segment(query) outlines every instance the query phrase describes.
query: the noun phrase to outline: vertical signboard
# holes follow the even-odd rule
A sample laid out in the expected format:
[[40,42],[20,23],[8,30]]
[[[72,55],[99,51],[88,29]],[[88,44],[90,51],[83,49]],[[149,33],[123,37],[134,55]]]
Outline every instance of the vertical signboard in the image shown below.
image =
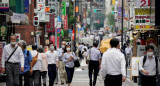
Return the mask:
[[47,23],[47,32],[55,32],[55,20],[54,22],[55,19],[54,14],[51,14],[50,17],[50,22]]
[[63,7],[62,8],[62,14],[65,15],[66,15],[66,2],[62,2]]
[[64,30],[68,30],[68,17],[67,14],[64,18]]
[[16,13],[24,13],[25,11],[25,0],[16,0]]
[[[6,44],[6,42],[0,42],[0,63],[1,61],[2,57],[3,49]],[[2,69],[2,65],[0,64],[0,74],[2,72],[1,69]]]
[[29,13],[29,0],[25,0],[25,13]]

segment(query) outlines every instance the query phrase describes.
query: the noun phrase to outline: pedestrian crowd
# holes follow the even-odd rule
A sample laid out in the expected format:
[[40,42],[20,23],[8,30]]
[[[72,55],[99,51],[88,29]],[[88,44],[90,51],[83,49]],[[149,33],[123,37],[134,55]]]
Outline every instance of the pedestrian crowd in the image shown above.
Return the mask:
[[[96,86],[97,78],[97,77],[99,75],[99,71],[100,73],[103,78],[104,82],[104,86],[122,86],[122,82],[125,82],[126,78],[126,63],[131,66],[130,61],[131,63],[132,50],[129,45],[121,50],[119,40],[115,38],[111,39],[110,43],[111,47],[102,55],[100,51],[97,47],[98,47],[98,43],[93,43],[93,46],[91,47],[87,44],[80,43],[78,49],[78,55],[77,57],[76,53],[71,51],[71,45],[68,44],[64,41],[62,41],[61,46],[61,48],[57,49],[55,45],[51,42],[48,46],[49,50],[46,50],[46,47],[39,46],[39,47],[35,44],[32,45],[32,51],[30,51],[26,49],[27,45],[27,43],[23,40],[17,43],[16,35],[11,35],[10,40],[10,44],[6,45],[3,50],[2,59],[2,72],[6,72],[6,86],[47,86],[47,75],[48,73],[49,81],[49,86],[54,86],[54,84],[58,84],[58,82],[61,82],[61,85],[68,84],[68,86],[71,86],[72,81],[74,75],[75,67],[79,67],[79,62],[86,62],[88,65],[89,86]],[[150,45],[148,45],[147,47],[146,45],[146,50],[147,54],[140,59],[139,67],[141,78],[141,80],[142,86],[159,86],[160,78],[159,76],[157,80],[157,78],[158,74],[160,77],[160,73],[158,72],[160,69],[158,65],[160,64],[159,59],[154,54],[154,47]],[[85,69],[83,65],[81,65],[83,70]],[[60,77],[60,81],[58,81],[58,77]],[[24,76],[24,80],[23,82],[23,78]],[[80,59],[77,58],[79,57]]]

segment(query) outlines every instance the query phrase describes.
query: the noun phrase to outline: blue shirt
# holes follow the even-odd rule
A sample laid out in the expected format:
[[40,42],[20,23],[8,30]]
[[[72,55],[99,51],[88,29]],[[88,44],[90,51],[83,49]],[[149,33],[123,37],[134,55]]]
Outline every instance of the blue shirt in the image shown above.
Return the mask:
[[29,51],[25,49],[23,52],[25,62],[24,60],[24,72],[20,72],[20,74],[22,74],[30,70],[30,63],[32,60],[32,56],[30,52],[29,53],[27,56],[27,51]]

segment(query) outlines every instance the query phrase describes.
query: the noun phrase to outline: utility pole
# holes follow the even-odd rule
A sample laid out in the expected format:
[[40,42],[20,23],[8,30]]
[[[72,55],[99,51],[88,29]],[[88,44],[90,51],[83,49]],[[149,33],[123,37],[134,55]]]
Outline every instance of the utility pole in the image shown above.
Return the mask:
[[123,9],[124,7],[123,0],[122,1],[122,16],[121,14],[122,18],[122,26],[121,39],[121,48],[123,45]]
[[[57,31],[56,33],[57,26],[55,26],[55,43],[57,49]],[[59,15],[57,14],[58,12],[57,13],[58,9],[57,0],[55,0],[56,8],[55,6],[56,11],[55,9],[55,15]],[[55,21],[55,23],[56,23],[56,22]]]
[[91,33],[92,21],[92,0],[90,3],[90,7],[91,11],[90,9],[90,16],[91,14],[90,19],[90,35]]

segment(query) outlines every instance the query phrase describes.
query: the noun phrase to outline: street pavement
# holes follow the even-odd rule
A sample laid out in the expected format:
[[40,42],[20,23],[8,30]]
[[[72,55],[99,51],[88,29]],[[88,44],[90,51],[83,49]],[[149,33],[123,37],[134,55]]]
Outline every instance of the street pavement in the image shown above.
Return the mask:
[[[75,71],[73,79],[71,86],[89,86],[88,70],[88,69],[87,65],[86,67],[85,65],[85,70],[82,70],[82,68],[76,68]],[[128,77],[126,81],[124,82],[122,86],[139,86],[131,81],[130,80],[130,71],[128,71],[127,75]],[[104,86],[104,83],[101,76],[98,76],[97,82],[96,86]],[[0,82],[0,86],[6,86],[5,83],[6,82]],[[58,84],[59,85],[54,85],[57,86],[68,86],[66,85],[60,85],[60,81]],[[49,82],[49,79],[47,79],[47,82]],[[84,64],[83,62],[82,64]]]

